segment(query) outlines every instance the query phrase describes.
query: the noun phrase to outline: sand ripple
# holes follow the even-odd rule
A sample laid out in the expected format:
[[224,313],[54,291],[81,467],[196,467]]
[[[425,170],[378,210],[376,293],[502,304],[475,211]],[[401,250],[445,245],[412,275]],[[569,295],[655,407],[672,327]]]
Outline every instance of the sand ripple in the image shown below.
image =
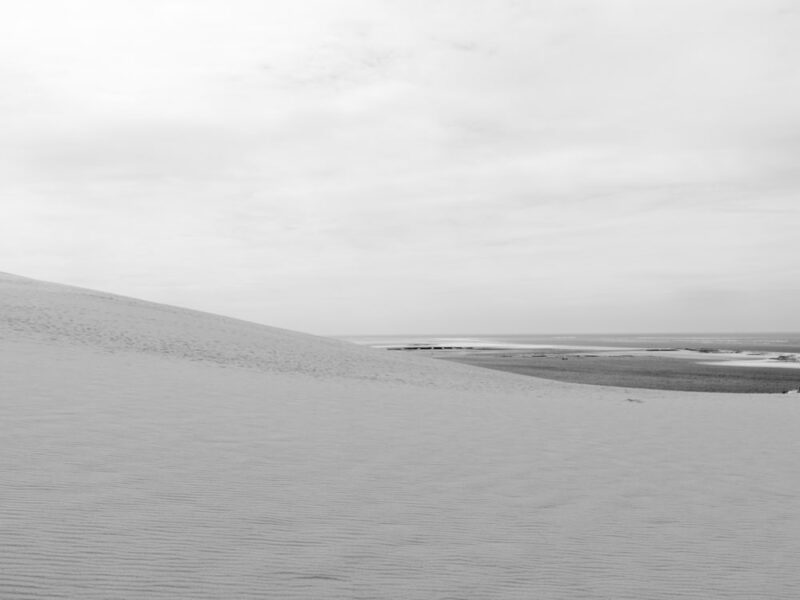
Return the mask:
[[[20,345],[3,357],[0,415],[0,598],[194,598],[520,598],[568,599],[583,598],[800,598],[800,526],[796,434],[800,411],[787,397],[714,396],[641,392],[642,403],[629,403],[613,389],[561,386],[541,395],[456,393],[381,383],[333,381],[164,361],[148,356],[104,355]],[[35,358],[48,368],[32,377],[29,368]]]

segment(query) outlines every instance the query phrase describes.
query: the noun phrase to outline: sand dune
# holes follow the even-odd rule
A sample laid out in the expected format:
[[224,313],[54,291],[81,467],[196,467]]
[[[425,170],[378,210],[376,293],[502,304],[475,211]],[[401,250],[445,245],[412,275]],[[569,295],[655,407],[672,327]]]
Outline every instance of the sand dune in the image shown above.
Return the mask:
[[582,386],[540,380],[366,348],[193,311],[0,274],[0,598],[547,598],[800,598],[800,482],[797,443],[800,409],[796,396],[683,393]]
[[319,378],[341,377],[354,379],[392,381],[424,386],[428,385],[466,388],[489,387],[532,389],[531,383],[523,378],[492,375],[456,365],[442,366],[428,360],[407,356],[401,357],[375,351],[342,341],[265,326],[221,316],[74,287],[37,281],[0,272],[0,327],[5,342],[26,341],[112,353],[141,354],[169,359],[186,359],[220,367],[243,367],[270,373],[280,372],[301,374]]

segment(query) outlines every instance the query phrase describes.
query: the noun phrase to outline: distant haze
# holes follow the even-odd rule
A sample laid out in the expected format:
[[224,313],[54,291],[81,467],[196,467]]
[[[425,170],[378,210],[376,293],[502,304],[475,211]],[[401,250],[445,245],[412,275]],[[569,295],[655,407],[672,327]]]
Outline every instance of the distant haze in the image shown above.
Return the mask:
[[257,0],[29,0],[4,5],[0,22],[0,183],[0,271],[95,288],[320,334],[432,332],[800,331],[800,4],[775,0],[528,0],[308,0],[300,2]]

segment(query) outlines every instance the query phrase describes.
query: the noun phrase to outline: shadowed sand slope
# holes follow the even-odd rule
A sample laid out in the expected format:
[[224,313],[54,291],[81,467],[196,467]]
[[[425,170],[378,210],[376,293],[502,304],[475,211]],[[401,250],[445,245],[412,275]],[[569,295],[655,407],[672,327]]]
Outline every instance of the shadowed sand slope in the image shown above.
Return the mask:
[[297,599],[462,599],[792,599],[800,597],[800,477],[797,470],[800,404],[791,396],[678,393],[562,384],[387,353],[187,310],[2,275],[0,289],[0,598]]

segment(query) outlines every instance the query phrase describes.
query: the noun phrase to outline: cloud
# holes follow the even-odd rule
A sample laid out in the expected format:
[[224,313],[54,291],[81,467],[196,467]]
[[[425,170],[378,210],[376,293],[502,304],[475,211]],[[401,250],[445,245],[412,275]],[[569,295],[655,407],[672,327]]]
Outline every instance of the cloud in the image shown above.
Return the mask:
[[[798,99],[796,16],[779,1],[673,2],[589,1],[316,1],[295,5],[245,0],[77,2],[33,1],[15,6],[0,28],[0,49],[7,58],[0,70],[4,90],[0,152],[6,195],[2,238],[7,270],[181,303],[301,329],[337,331],[440,329],[436,320],[452,317],[451,328],[574,330],[592,325],[582,310],[610,328],[679,326],[689,309],[670,312],[670,302],[690,296],[700,315],[714,313],[714,289],[742,297],[748,289],[764,300],[773,289],[791,297],[797,197]],[[800,328],[793,312],[782,308],[775,321]],[[724,327],[746,327],[731,313]]]

